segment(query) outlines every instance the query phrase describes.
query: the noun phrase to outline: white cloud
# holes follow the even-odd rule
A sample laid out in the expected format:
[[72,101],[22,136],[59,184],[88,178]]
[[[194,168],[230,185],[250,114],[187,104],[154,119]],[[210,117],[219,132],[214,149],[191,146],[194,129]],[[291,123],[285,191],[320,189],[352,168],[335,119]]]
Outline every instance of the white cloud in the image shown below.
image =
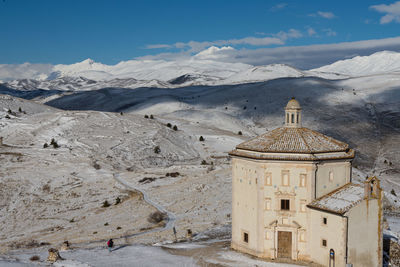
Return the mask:
[[[275,63],[281,63],[288,64],[301,69],[308,69],[315,68],[332,63],[339,60],[357,55],[369,55],[376,52],[384,50],[388,50],[400,52],[400,37],[382,39],[358,41],[354,42],[347,42],[330,44],[301,46],[290,46],[271,48],[247,49],[217,49],[209,49],[203,55],[203,59],[209,59],[226,62],[237,62],[255,65],[263,65]],[[186,59],[192,57],[188,52],[176,54],[172,53],[167,53],[151,56],[142,57],[139,59],[162,59],[169,60]]]
[[329,28],[328,29],[324,29],[321,31],[324,31],[327,36],[332,37],[330,36],[335,36],[338,34],[336,32]]
[[320,17],[328,19],[332,19],[336,17],[332,12],[317,11],[317,13],[308,14],[310,15],[308,16],[315,17]]
[[295,38],[299,38],[303,36],[301,32],[297,30],[293,29],[291,29],[287,32],[281,31],[274,35],[283,41],[286,41],[288,39]]
[[381,24],[385,24],[389,23],[393,21],[400,23],[400,0],[396,2],[388,5],[384,4],[370,6],[370,8],[378,12],[386,14],[382,18],[381,16],[380,22]]
[[171,45],[163,44],[156,44],[152,45],[148,45],[144,48],[149,49],[157,49],[168,48],[172,48],[172,46]]
[[307,30],[307,34],[310,36],[316,35],[316,31],[312,28],[310,26]]
[[7,81],[15,79],[42,79],[46,78],[48,74],[52,72],[52,64],[38,64],[24,63],[22,64],[0,64],[0,80]]
[[285,44],[285,41],[289,39],[298,38],[302,37],[302,33],[299,31],[291,28],[288,32],[281,31],[268,37],[247,37],[238,39],[220,40],[199,42],[197,41],[190,41],[186,43],[180,42],[173,44],[158,44],[148,45],[144,48],[148,49],[171,48],[183,49],[187,49],[191,52],[198,52],[203,50],[208,47],[215,46],[243,45],[257,46],[280,45]]
[[274,11],[272,12],[277,11],[283,9],[289,5],[286,3],[280,3],[270,8],[270,11]]

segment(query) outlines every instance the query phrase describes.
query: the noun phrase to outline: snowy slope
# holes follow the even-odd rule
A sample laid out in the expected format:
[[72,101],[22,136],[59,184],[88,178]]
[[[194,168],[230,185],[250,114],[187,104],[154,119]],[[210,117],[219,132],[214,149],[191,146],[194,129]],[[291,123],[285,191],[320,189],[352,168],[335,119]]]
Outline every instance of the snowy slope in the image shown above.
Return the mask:
[[400,53],[388,51],[381,51],[368,56],[357,56],[353,58],[349,59],[343,60],[338,61],[332,64],[311,70],[315,72],[330,72],[348,75],[353,76],[362,76],[374,74],[394,72],[400,72]]

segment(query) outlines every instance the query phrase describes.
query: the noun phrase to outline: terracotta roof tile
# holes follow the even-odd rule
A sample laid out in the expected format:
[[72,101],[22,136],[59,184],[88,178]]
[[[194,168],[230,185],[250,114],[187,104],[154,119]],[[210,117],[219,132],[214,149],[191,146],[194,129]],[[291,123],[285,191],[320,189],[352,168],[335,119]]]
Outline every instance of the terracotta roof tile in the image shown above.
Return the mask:
[[307,128],[299,128],[281,127],[261,135],[255,138],[240,144],[235,148],[239,149],[260,152],[269,152],[292,153],[306,153],[311,154],[315,153],[336,152],[345,151],[349,148],[347,144]]

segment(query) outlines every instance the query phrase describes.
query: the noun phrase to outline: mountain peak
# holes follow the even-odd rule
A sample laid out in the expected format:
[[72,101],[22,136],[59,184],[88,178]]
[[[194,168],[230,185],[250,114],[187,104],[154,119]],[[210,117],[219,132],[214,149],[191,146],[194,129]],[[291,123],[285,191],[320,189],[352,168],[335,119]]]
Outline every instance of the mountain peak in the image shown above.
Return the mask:
[[310,71],[326,72],[343,74],[353,76],[362,76],[382,73],[386,73],[391,72],[400,71],[400,53],[391,51],[385,51],[380,51],[367,56],[356,56],[350,59],[340,60],[329,65],[323,66],[319,68],[313,69]]

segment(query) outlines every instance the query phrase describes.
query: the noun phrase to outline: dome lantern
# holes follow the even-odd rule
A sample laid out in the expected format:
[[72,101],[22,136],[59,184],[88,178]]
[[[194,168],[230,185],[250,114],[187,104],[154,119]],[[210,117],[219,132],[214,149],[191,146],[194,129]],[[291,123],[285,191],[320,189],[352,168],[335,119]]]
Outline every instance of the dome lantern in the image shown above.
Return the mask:
[[297,128],[301,128],[301,107],[298,101],[293,97],[288,103],[286,107],[285,108],[285,127]]

